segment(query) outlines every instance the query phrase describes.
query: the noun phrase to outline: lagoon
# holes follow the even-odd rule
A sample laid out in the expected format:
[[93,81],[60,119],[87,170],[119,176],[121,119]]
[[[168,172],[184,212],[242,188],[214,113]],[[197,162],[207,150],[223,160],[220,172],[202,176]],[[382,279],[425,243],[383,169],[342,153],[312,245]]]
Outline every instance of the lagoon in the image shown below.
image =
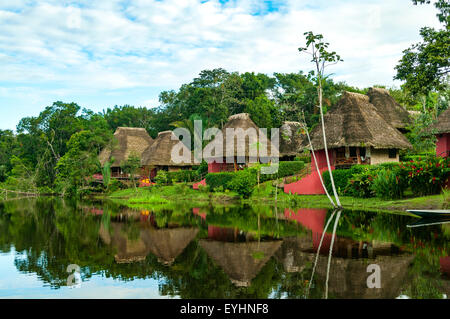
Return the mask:
[[[336,235],[332,235],[333,221],[324,234],[324,228],[333,211],[325,209],[290,207],[272,207],[265,205],[215,205],[211,203],[192,203],[175,206],[154,206],[130,208],[108,201],[69,201],[53,198],[40,198],[0,203],[0,298],[238,298],[396,298],[403,295],[412,298],[439,298],[450,293],[450,224],[445,222],[421,226],[417,218],[403,214],[344,210],[336,227]],[[374,264],[380,268],[380,288],[369,288],[366,281]],[[67,272],[69,265],[78,265],[80,272],[78,282],[76,271]],[[328,274],[327,269],[329,250],[332,245],[332,256]],[[316,253],[322,238],[322,243],[316,265]],[[328,295],[324,292],[328,283]],[[315,271],[311,282],[314,265]]]

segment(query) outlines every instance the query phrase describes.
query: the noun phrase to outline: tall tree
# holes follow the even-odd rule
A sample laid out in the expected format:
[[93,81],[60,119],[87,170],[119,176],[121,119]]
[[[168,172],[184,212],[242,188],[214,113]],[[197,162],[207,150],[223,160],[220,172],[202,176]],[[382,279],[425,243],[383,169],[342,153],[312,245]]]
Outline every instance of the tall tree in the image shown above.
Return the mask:
[[[420,30],[420,34],[423,40],[420,42],[403,51],[403,56],[396,67],[397,73],[394,78],[400,80],[405,80],[404,86],[414,94],[423,94],[427,96],[430,91],[435,90],[443,90],[448,84],[448,78],[450,70],[450,2],[447,0],[439,0],[435,2],[435,7],[440,11],[437,15],[439,21],[443,24],[443,28],[439,30],[428,27],[424,27]],[[428,4],[432,1],[426,0],[413,0],[414,4]]]
[[334,51],[329,52],[328,50],[329,43],[323,41],[323,35],[320,34],[314,35],[312,31],[303,33],[306,37],[306,46],[298,48],[299,52],[305,52],[311,55],[312,59],[311,62],[313,62],[315,66],[315,76],[319,101],[319,106],[324,144],[324,148],[328,169],[330,174],[330,178],[335,199],[338,207],[342,207],[335,185],[333,176],[328,152],[327,143],[324,120],[323,101],[323,89],[324,81],[326,77],[325,72],[325,68],[344,60]]

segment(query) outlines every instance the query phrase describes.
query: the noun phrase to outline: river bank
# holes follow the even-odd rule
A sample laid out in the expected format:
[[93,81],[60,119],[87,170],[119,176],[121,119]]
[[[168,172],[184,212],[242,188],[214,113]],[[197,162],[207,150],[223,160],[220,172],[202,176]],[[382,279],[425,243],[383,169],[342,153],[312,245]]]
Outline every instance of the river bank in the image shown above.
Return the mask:
[[[320,208],[330,208],[331,204],[325,195],[297,195],[287,194],[278,188],[276,197],[275,194],[275,187],[269,184],[262,185],[254,191],[251,197],[247,199],[243,199],[233,192],[207,192],[194,190],[187,185],[181,184],[169,186],[148,187],[122,190],[114,192],[108,195],[100,196],[100,198],[112,200],[130,207],[144,207],[150,205],[168,205],[172,203],[190,203],[194,205],[197,203],[206,205],[210,203],[217,205],[244,204],[258,204],[273,205],[276,201],[278,206],[289,207]],[[403,212],[408,209],[448,209],[450,206],[450,193],[446,192],[438,195],[411,198],[407,198],[396,200],[384,200],[377,198],[370,198],[340,197],[341,203],[345,209],[358,210],[385,211],[392,211]]]

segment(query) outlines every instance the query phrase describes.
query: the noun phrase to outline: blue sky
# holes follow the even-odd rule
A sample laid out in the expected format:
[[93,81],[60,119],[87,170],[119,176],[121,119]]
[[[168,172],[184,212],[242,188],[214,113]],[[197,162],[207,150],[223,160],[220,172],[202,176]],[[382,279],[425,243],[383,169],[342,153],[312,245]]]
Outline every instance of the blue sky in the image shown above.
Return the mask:
[[222,67],[230,71],[266,73],[308,71],[311,67],[308,57],[299,55],[297,48],[303,44],[302,36],[307,30],[322,33],[332,48],[343,57],[344,63],[333,67],[334,78],[356,86],[369,86],[374,84],[399,85],[393,82],[394,68],[404,49],[420,40],[419,29],[423,26],[437,26],[434,6],[413,6],[411,0],[288,0],[284,1],[226,0],[126,0],[69,1],[65,0],[0,0],[0,129],[14,129],[21,117],[38,115],[41,110],[55,101],[75,102],[84,107],[99,111],[108,107],[126,104],[150,107],[158,107],[158,95],[162,90],[175,89],[194,78],[201,70]]

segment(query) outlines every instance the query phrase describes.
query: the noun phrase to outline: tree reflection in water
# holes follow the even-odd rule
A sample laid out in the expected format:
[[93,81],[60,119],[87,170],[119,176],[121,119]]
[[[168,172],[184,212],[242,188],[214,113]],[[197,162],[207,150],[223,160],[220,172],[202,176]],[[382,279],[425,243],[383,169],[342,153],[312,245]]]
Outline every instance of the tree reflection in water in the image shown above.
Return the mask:
[[[47,287],[58,289],[67,285],[67,265],[76,264],[80,266],[83,281],[111,278],[119,282],[154,279],[159,282],[158,293],[163,296],[177,296],[184,298],[395,298],[402,293],[415,298],[426,297],[439,297],[443,292],[449,294],[449,279],[442,276],[449,253],[448,240],[450,236],[448,225],[435,225],[412,229],[405,226],[413,221],[411,217],[389,214],[350,211],[338,212],[308,209],[285,209],[280,215],[278,209],[262,206],[189,208],[130,210],[111,203],[81,203],[45,198],[18,202],[0,203],[0,253],[14,252],[15,264],[18,273],[34,274]],[[371,262],[381,266],[382,289],[370,289],[366,287],[367,267]],[[331,234],[327,232],[334,216],[336,220]]]

